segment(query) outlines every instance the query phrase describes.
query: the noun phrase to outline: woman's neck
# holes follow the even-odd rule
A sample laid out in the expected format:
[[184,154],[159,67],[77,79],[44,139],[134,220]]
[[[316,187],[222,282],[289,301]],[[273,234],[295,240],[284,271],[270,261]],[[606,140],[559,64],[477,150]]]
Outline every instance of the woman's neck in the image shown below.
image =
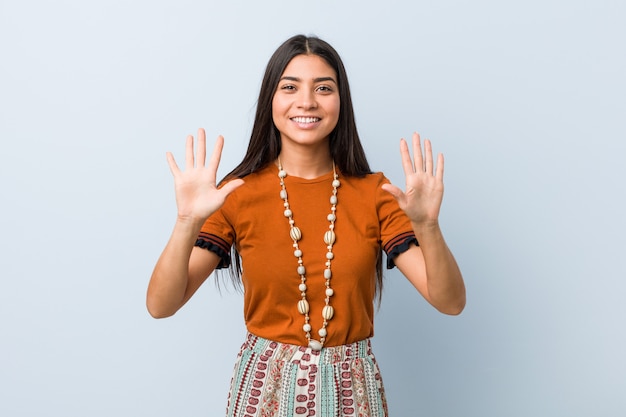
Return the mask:
[[333,162],[329,149],[319,150],[316,152],[311,152],[311,150],[289,150],[283,148],[278,158],[283,169],[290,175],[306,179],[313,179],[331,172],[333,168]]

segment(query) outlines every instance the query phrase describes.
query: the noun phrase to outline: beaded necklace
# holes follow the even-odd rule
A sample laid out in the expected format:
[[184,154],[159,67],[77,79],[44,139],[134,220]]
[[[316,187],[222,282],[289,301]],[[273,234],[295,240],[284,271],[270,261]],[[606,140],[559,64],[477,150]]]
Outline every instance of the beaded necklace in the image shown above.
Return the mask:
[[289,234],[293,242],[294,251],[293,253],[297,260],[298,267],[296,271],[300,279],[300,283],[298,287],[301,297],[297,304],[298,312],[304,316],[304,323],[303,327],[309,347],[314,350],[321,350],[328,334],[327,328],[328,322],[334,317],[334,309],[330,304],[330,298],[335,294],[331,287],[330,282],[332,276],[331,265],[334,255],[332,251],[336,238],[334,230],[336,218],[337,190],[340,184],[333,160],[333,169],[332,194],[330,198],[331,212],[327,217],[329,224],[329,230],[325,232],[323,240],[327,249],[324,273],[325,283],[325,304],[322,310],[323,323],[322,327],[318,330],[319,341],[311,337],[312,328],[309,314],[310,306],[306,296],[307,286],[306,269],[303,263],[303,254],[298,243],[302,236],[302,232],[295,224],[292,211],[289,204],[287,192],[284,180],[287,176],[286,172],[282,167],[280,160],[278,158],[278,176],[280,180],[280,197],[283,201],[284,210],[283,214],[288,220],[290,229]]

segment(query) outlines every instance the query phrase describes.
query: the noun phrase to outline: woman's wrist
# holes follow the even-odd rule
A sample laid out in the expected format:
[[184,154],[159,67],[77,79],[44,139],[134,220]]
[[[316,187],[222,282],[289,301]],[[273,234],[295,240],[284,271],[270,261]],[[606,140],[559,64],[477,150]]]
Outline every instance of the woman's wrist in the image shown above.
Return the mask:
[[177,215],[176,222],[174,228],[176,230],[191,234],[195,236],[199,233],[206,219],[199,217],[189,216]]

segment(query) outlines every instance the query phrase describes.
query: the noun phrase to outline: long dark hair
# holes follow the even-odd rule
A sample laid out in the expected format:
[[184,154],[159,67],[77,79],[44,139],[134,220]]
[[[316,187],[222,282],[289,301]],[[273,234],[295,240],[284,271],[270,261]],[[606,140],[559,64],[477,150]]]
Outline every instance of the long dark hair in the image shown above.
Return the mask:
[[[225,176],[222,182],[230,179],[241,178],[260,170],[277,159],[281,150],[280,133],[274,124],[272,114],[272,101],[281,77],[286,67],[293,58],[299,55],[315,55],[324,59],[334,70],[337,75],[337,80],[340,103],[340,111],[337,124],[329,136],[329,144],[331,156],[342,175],[361,177],[371,172],[368,162],[357,131],[347,74],[340,56],[330,44],[316,37],[301,35],[297,35],[290,38],[278,47],[268,62],[262,82],[257,103],[254,123],[247,151],[241,163]],[[230,274],[233,281],[240,287],[241,265],[239,254],[233,244]],[[379,253],[377,261],[377,291],[379,302],[382,289],[382,253]]]
[[286,67],[293,58],[299,55],[315,55],[324,59],[336,71],[340,104],[339,118],[336,126],[329,136],[329,143],[331,155],[342,174],[348,176],[362,176],[371,172],[357,131],[349,86],[346,72],[340,57],[333,47],[326,42],[316,37],[309,37],[302,35],[296,35],[286,41],[274,52],[267,65],[261,86],[257,103],[255,119],[247,151],[241,163],[227,175],[225,179],[236,178],[242,178],[249,174],[257,171],[276,160],[281,150],[280,134],[273,122],[272,113],[272,101],[280,79]]

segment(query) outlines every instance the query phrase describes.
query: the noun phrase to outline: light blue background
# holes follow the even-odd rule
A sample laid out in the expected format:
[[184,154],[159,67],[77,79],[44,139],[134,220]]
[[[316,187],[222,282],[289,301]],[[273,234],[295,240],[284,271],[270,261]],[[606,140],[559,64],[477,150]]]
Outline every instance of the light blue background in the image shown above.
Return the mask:
[[173,319],[151,320],[143,304],[150,272],[169,235],[175,216],[172,180],[164,156],[169,149],[181,158],[185,136],[203,125],[211,139],[222,133],[226,138],[222,175],[240,160],[247,144],[262,73],[269,56],[282,41],[296,33],[316,34],[332,43],[344,58],[350,78],[360,132],[373,167],[402,184],[397,139],[419,129],[446,157],[446,193],[441,221],[446,237],[462,268],[468,288],[468,307],[460,317],[445,317],[427,305],[401,276],[391,271],[376,325],[375,349],[383,371],[392,415],[441,417],[614,416],[626,414],[626,315],[624,190],[626,141],[626,4],[622,1],[331,1],[16,1],[0,0],[0,196],[0,416],[222,416],[234,358],[243,338],[240,295],[207,283]]

